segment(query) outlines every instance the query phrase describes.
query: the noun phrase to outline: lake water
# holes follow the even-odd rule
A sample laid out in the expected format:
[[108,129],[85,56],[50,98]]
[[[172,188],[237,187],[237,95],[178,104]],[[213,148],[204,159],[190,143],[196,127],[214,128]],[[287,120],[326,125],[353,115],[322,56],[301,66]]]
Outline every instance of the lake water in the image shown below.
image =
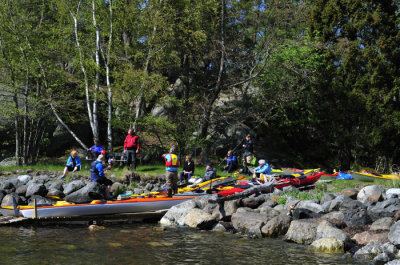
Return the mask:
[[134,265],[145,264],[303,264],[356,264],[355,260],[340,254],[326,254],[312,251],[306,246],[288,243],[278,239],[250,239],[227,233],[218,233],[180,228],[171,228],[163,229],[157,224],[133,224],[129,225],[113,225],[101,230],[90,231],[87,227],[44,227],[30,228],[0,227],[0,264],[130,264]]

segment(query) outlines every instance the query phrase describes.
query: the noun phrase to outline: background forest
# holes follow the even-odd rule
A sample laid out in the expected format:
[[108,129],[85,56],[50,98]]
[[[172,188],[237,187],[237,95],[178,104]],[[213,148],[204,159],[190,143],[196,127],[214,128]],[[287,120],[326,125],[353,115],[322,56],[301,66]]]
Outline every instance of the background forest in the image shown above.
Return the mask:
[[99,138],[108,150],[120,150],[128,128],[134,126],[142,140],[143,155],[147,161],[153,161],[174,142],[178,145],[180,155],[191,153],[204,162],[211,156],[224,156],[229,147],[241,151],[240,144],[246,134],[252,133],[258,156],[288,166],[337,168],[372,167],[384,157],[387,165],[400,162],[400,72],[400,1],[376,0],[253,1],[223,0],[1,0],[0,5],[0,134],[0,160],[7,157],[18,157],[18,163],[23,165],[34,164],[42,157],[62,156],[71,148],[86,148],[92,145],[93,138]]

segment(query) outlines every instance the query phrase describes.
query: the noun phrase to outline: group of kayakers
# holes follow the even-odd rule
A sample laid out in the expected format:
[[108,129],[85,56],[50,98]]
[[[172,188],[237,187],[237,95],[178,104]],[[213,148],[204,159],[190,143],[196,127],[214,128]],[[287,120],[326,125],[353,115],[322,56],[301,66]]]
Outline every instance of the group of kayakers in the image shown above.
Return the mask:
[[[113,182],[105,177],[104,171],[111,168],[111,160],[108,160],[108,164],[104,166],[106,152],[98,139],[94,139],[94,145],[87,150],[88,154],[87,159],[93,159],[90,169],[91,173],[91,181],[95,181],[101,184],[108,186],[108,190]],[[179,175],[179,184],[197,184],[215,178],[217,174],[215,169],[211,163],[207,163],[205,172],[202,177],[194,175],[195,166],[191,155],[186,155],[183,170]],[[243,168],[240,173],[249,175],[253,174],[254,179],[258,177],[262,174],[271,174],[271,168],[264,159],[259,160],[259,166],[252,170],[249,167],[254,159],[253,148],[253,142],[250,135],[247,135],[243,143]],[[178,192],[178,171],[180,158],[177,154],[176,146],[172,146],[167,154],[162,155],[165,161],[166,173],[166,182],[169,197]],[[124,153],[126,160],[126,165],[128,170],[136,170],[136,165],[135,160],[140,148],[140,141],[133,128],[129,128],[128,134],[125,138],[124,145]],[[77,153],[74,149],[68,159],[63,174],[60,178],[64,178],[68,172],[80,171],[82,165]],[[238,169],[238,157],[234,155],[233,150],[228,150],[227,154],[225,158],[226,164],[223,169],[224,172],[231,173]]]

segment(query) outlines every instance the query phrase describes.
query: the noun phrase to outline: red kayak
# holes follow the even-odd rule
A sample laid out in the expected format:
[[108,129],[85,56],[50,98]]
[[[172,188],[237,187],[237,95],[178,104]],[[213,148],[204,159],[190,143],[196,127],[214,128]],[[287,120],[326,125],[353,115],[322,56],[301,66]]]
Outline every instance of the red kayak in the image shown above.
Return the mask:
[[323,172],[317,172],[307,176],[304,175],[299,177],[289,177],[278,179],[276,182],[275,188],[279,189],[283,189],[285,187],[289,186],[293,186],[297,188],[300,187],[311,185],[318,181],[321,177],[323,174]]

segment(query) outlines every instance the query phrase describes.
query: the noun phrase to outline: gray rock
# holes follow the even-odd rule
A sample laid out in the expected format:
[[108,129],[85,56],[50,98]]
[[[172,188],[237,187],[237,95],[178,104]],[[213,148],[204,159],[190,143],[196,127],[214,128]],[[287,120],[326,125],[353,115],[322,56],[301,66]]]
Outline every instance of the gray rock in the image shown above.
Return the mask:
[[370,208],[368,212],[370,217],[374,221],[384,217],[393,217],[395,214],[400,208],[400,199],[396,198],[391,199],[376,203],[376,205]]
[[33,178],[37,184],[38,183],[44,184],[50,181],[51,180],[50,176],[46,175],[40,175],[38,176],[33,177]]
[[324,213],[324,209],[321,205],[316,203],[312,201],[302,201],[298,204],[298,208],[308,209],[309,210],[315,213]]
[[328,213],[322,216],[321,218],[327,220],[343,220],[344,216],[343,212],[339,211],[334,211],[329,213]]
[[350,198],[349,196],[345,195],[340,195],[330,202],[328,202],[324,203],[323,207],[326,212],[338,211],[339,210],[357,209],[364,206],[359,202]]
[[231,219],[233,225],[236,230],[245,233],[247,233],[251,227],[258,227],[259,229],[269,221],[269,217],[266,215],[258,213],[252,212],[241,212],[237,211],[237,212],[233,214]]
[[224,232],[228,231],[226,229],[222,224],[218,223],[217,223],[212,230],[212,231],[217,232]]
[[212,214],[213,213],[215,208],[217,208],[218,204],[214,203],[210,203],[208,204],[202,209],[206,212],[210,214]]
[[377,256],[373,259],[372,264],[381,265],[385,264],[390,261],[395,259],[397,257],[392,253],[387,253],[385,252]]
[[69,202],[80,203],[88,203],[92,201],[92,200],[103,199],[105,198],[105,192],[104,187],[96,182],[91,182],[87,184],[87,185],[80,189],[72,193],[71,193],[64,197],[64,201],[65,200]]
[[64,198],[65,196],[65,194],[61,191],[57,189],[50,189],[47,194],[46,196],[53,196],[61,198]]
[[248,231],[248,235],[249,237],[254,239],[258,238],[262,238],[262,235],[260,227],[257,225],[258,226],[251,227]]
[[153,184],[149,183],[147,183],[145,187],[145,189],[150,191],[151,190],[153,189]]
[[161,218],[160,223],[160,224],[165,225],[178,225],[183,226],[184,224],[184,219],[188,212],[190,210],[197,207],[196,203],[192,200],[189,200],[174,206],[169,209],[165,215]]
[[33,195],[39,195],[43,197],[46,196],[47,192],[48,192],[44,184],[36,183],[30,183],[27,188],[26,193],[26,197],[30,197]]
[[344,251],[344,246],[345,246],[344,242],[335,238],[322,238],[316,240],[311,244],[311,248],[313,248],[326,253],[343,253]]
[[134,188],[133,192],[134,190],[134,194],[143,194],[144,192],[144,190],[140,188]]
[[398,247],[400,246],[400,221],[397,221],[390,229],[388,237],[389,241],[394,245]]
[[185,217],[183,221],[184,225],[194,228],[209,230],[217,223],[217,220],[210,214],[202,210],[197,208],[192,208],[194,209],[189,210]]
[[27,185],[21,185],[16,189],[15,193],[16,193],[20,196],[26,196],[27,188],[28,188]]
[[327,221],[324,220],[318,225],[317,230],[316,239],[327,238],[334,238],[338,240],[342,241],[346,243],[350,241],[350,235],[345,232],[337,228],[332,225]]
[[352,240],[356,242],[357,245],[362,245],[360,246],[366,245],[371,242],[383,243],[387,243],[388,241],[388,234],[385,230],[385,232],[377,231],[363,231],[365,232],[355,234],[352,238]]
[[244,207],[246,207],[254,209],[258,208],[261,204],[265,202],[265,199],[262,197],[252,197],[254,198],[250,198],[240,199],[238,202],[239,206]]
[[324,195],[321,200],[320,203],[322,205],[327,202],[330,202],[336,198],[336,196],[335,195],[331,193],[328,193]]
[[87,184],[82,180],[76,180],[67,184],[64,188],[64,194],[68,196],[70,194],[76,191],[77,191],[85,186]]
[[32,181],[32,177],[29,175],[21,175],[17,177],[19,181],[21,184],[22,185],[26,185],[31,179]]
[[310,244],[317,239],[317,229],[319,225],[318,221],[314,219],[302,219],[300,220],[293,220],[290,225],[288,230],[285,236],[285,241],[290,241],[301,244]]
[[6,194],[6,192],[1,189],[0,190],[0,203],[1,203],[3,199]]
[[390,217],[383,217],[385,218],[381,218],[372,223],[371,227],[370,228],[371,231],[380,230],[390,230],[391,227],[394,223],[393,219]]
[[386,196],[388,200],[392,198],[400,198],[400,188],[392,188],[387,190],[386,191]]
[[57,181],[51,182],[49,188],[48,188],[49,190],[53,189],[57,189],[58,190],[63,191],[63,182],[62,182],[58,180]]
[[28,201],[28,205],[34,205],[34,201],[36,200],[36,205],[39,206],[48,206],[52,205],[56,203],[56,201],[48,198],[43,197],[39,195],[32,195]]
[[197,208],[204,209],[204,208],[209,202],[207,201],[212,200],[216,200],[219,196],[219,194],[211,194],[213,195],[208,195],[200,196],[196,198],[193,200],[196,204]]
[[360,190],[360,191],[357,196],[357,200],[363,203],[373,200],[378,201],[383,198],[382,197],[382,196],[385,192],[385,190],[383,186],[379,185],[370,185],[372,186],[367,186]]
[[372,223],[372,221],[368,214],[368,212],[364,209],[349,209],[351,210],[347,210],[343,211],[344,216],[343,220],[346,224],[348,226],[354,226],[367,225]]
[[396,255],[398,251],[392,244],[388,243],[383,244],[376,242],[370,242],[365,246],[359,249],[354,255],[355,258],[372,258],[380,254],[385,253],[392,253]]
[[281,212],[276,210],[276,209],[266,206],[265,207],[261,207],[257,208],[259,209],[261,214],[265,214],[271,217],[279,216],[281,213]]
[[281,204],[276,206],[275,205],[274,209],[282,213],[287,213],[287,208],[286,210],[285,205]]
[[278,203],[276,201],[272,200],[268,200],[266,201],[262,204],[258,207],[260,208],[267,207],[275,208],[274,207],[278,205]]
[[123,190],[124,186],[124,185],[118,182],[114,182],[111,186],[110,189],[110,193],[117,193]]
[[234,200],[230,201],[225,201],[224,203],[224,207],[225,215],[226,217],[230,217],[237,211],[238,207],[237,200]]
[[18,205],[19,205],[23,204],[24,200],[23,202],[22,198],[15,193],[13,193],[5,195],[1,203],[1,207],[6,207],[13,206],[13,198],[14,198],[17,204]]
[[292,219],[289,215],[283,214],[284,215],[279,215],[274,217],[270,220],[262,227],[261,231],[264,236],[273,237],[275,237],[286,234],[289,228]]

